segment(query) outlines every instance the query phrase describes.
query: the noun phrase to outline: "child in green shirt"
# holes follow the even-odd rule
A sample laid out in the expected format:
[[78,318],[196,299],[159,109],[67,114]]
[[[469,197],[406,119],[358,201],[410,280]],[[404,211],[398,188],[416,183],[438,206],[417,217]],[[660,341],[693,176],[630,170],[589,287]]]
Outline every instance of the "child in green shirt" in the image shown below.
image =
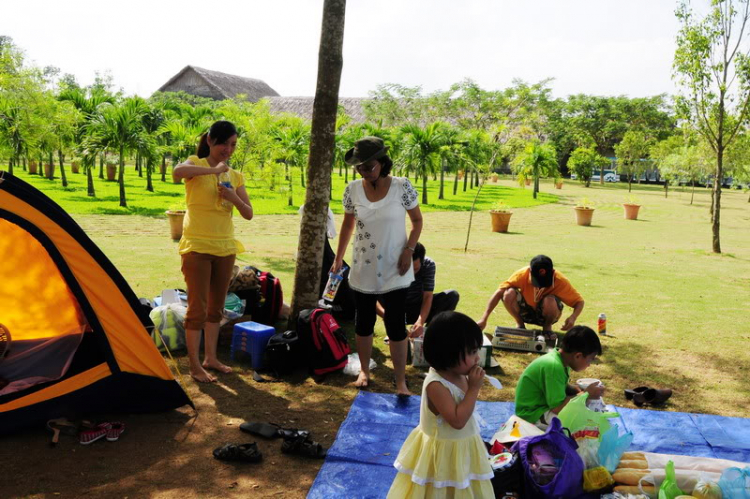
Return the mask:
[[[587,368],[596,357],[602,353],[600,340],[597,335],[591,328],[579,325],[574,327],[563,336],[560,349],[548,353],[529,364],[522,374],[517,385],[515,399],[515,411],[517,416],[545,430],[551,421],[581,389],[569,384],[569,370],[580,372]],[[604,387],[599,383],[593,383],[586,390],[591,398],[600,397],[604,391]]]

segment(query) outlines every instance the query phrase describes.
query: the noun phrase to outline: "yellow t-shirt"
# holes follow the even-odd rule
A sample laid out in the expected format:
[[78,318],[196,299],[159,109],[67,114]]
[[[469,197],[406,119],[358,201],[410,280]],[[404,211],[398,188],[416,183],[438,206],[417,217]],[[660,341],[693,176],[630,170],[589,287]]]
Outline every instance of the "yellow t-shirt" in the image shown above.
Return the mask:
[[[226,256],[246,251],[243,245],[234,238],[234,229],[232,219],[233,207],[227,208],[221,206],[221,199],[218,194],[218,177],[212,174],[196,176],[185,181],[187,212],[184,220],[182,237],[179,244],[179,254],[185,254],[191,252],[203,253],[218,256]],[[244,178],[242,174],[230,168],[229,172],[232,185],[235,189],[244,185]],[[206,158],[200,159],[194,155],[187,158],[196,166],[211,168]]]

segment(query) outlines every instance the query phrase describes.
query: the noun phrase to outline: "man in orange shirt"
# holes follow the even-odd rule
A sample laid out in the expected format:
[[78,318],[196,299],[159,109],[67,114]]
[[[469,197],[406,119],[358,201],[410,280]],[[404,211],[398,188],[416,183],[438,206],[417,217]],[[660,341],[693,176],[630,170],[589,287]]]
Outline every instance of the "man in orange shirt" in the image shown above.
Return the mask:
[[501,284],[490,300],[482,317],[477,323],[484,330],[490,315],[501,299],[507,311],[515,319],[518,328],[524,328],[526,323],[542,326],[543,331],[551,333],[552,327],[561,317],[564,304],[574,309],[560,329],[566,331],[572,328],[584,307],[584,300],[563,274],[554,269],[552,260],[546,255],[537,255],[531,260],[530,265],[517,271]]

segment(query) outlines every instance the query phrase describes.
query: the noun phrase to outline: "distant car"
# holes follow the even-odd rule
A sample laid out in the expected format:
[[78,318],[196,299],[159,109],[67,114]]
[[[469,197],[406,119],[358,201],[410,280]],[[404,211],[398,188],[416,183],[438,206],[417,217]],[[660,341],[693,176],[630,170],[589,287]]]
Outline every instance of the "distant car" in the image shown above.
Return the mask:
[[[620,182],[620,175],[610,170],[605,170],[604,177],[604,182]],[[599,182],[601,177],[600,173],[594,173],[589,181],[594,182]],[[577,175],[573,172],[570,177],[571,180],[577,180]]]

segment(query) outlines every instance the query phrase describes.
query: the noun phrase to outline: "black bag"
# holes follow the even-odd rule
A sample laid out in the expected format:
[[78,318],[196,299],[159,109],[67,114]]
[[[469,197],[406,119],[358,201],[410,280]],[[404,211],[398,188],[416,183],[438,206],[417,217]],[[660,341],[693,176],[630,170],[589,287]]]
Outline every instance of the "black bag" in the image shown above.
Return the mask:
[[493,470],[494,476],[491,481],[496,499],[523,498],[523,471],[520,458],[515,452],[509,464],[501,469]]
[[300,365],[300,354],[299,339],[296,332],[291,330],[281,333],[275,333],[269,340],[266,349],[266,365],[277,374],[283,374],[291,372]]
[[311,373],[318,376],[324,375],[344,368],[348,361],[348,356],[351,351],[344,333],[332,315],[324,309],[317,308],[304,310],[298,315],[297,331],[303,346]]

